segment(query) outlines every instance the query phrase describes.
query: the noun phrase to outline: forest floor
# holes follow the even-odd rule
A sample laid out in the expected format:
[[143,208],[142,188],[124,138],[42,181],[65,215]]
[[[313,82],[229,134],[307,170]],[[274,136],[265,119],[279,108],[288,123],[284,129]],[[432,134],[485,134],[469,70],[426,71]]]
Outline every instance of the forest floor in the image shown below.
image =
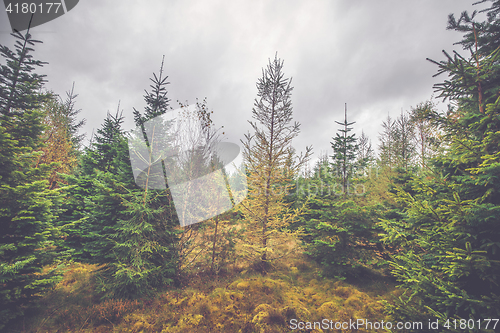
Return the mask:
[[320,329],[292,330],[293,323],[306,322],[320,322],[325,319],[334,323],[360,319],[373,321],[390,320],[383,312],[382,300],[389,300],[400,292],[390,280],[374,271],[355,281],[345,281],[321,277],[321,268],[302,256],[276,265],[265,275],[250,270],[230,272],[216,276],[200,275],[192,277],[182,288],[171,288],[158,292],[154,298],[134,300],[100,300],[95,290],[92,272],[97,266],[75,263],[69,265],[63,279],[52,291],[40,298],[19,322],[7,332],[188,332],[192,333],[225,332],[266,332],[324,332]]

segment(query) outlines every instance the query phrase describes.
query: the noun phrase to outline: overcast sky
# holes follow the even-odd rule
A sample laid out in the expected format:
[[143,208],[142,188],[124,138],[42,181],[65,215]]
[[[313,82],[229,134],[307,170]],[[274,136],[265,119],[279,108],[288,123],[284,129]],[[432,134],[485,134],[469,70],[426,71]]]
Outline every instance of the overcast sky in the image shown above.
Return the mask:
[[[316,159],[321,152],[332,153],[330,143],[338,128],[334,121],[343,121],[344,102],[348,107],[348,120],[356,122],[354,129],[358,136],[364,131],[376,147],[382,121],[389,115],[396,118],[400,112],[431,98],[433,84],[445,80],[444,76],[433,78],[437,68],[425,58],[443,60],[442,50],[461,50],[452,44],[462,39],[460,34],[446,29],[448,14],[453,13],[458,17],[462,11],[485,8],[490,5],[472,6],[473,0],[383,0],[377,1],[329,0],[276,1],[268,0],[241,1],[201,0],[196,1],[164,0],[134,1],[130,0],[102,1],[82,0],[74,9],[57,19],[32,29],[33,37],[44,42],[36,47],[35,58],[50,63],[37,72],[47,75],[47,88],[64,97],[74,81],[80,115],[88,120],[84,130],[89,138],[92,130],[100,127],[108,111],[116,112],[118,101],[126,119],[125,128],[133,128],[132,109],[144,109],[144,89],[148,89],[153,72],[158,73],[163,55],[165,55],[164,73],[169,76],[168,96],[173,107],[178,107],[176,100],[193,103],[206,97],[217,126],[224,126],[225,139],[237,143],[250,128],[248,122],[257,92],[255,84],[262,70],[275,55],[284,60],[284,74],[292,78],[294,119],[301,123],[301,132],[293,144],[300,151],[312,144]],[[0,12],[0,44],[13,46],[6,12]]]

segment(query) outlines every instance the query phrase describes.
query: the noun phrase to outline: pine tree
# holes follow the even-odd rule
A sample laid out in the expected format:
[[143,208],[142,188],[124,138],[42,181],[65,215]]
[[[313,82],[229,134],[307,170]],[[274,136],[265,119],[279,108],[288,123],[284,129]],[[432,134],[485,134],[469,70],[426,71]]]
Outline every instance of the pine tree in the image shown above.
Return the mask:
[[81,109],[75,109],[76,99],[79,95],[74,93],[74,81],[71,90],[66,92],[66,99],[64,100],[60,99],[60,103],[62,107],[61,113],[64,117],[67,130],[69,136],[71,140],[73,146],[75,150],[79,151],[82,147],[81,146],[82,142],[85,137],[85,134],[78,134],[79,130],[85,125],[86,119],[77,120],[77,116],[81,111]]
[[388,115],[386,119],[382,124],[383,132],[379,134],[379,151],[380,149],[379,158],[379,164],[384,168],[388,168],[392,170],[396,165],[395,147],[396,133],[396,124],[394,120]]
[[[492,2],[491,7],[485,9],[481,11],[473,11],[472,15],[466,11],[462,12],[458,20],[456,19],[454,14],[450,14],[448,17],[448,24],[447,29],[463,32],[464,34],[463,39],[456,44],[461,44],[464,50],[471,50],[479,57],[489,55],[500,46],[500,32],[498,28],[500,25],[500,19],[498,14],[500,13],[500,1],[496,0],[478,0],[474,5],[488,2]],[[483,12],[487,13],[487,20],[483,22],[475,21],[476,15]]]
[[433,156],[438,147],[438,130],[426,116],[434,111],[434,104],[430,101],[426,101],[417,105],[417,106],[411,109],[410,115],[411,121],[415,130],[414,140],[415,152],[419,160],[420,168],[426,171],[429,161]]
[[35,110],[46,97],[41,94],[33,94],[40,90],[44,82],[45,75],[41,75],[33,72],[36,67],[40,67],[47,63],[38,60],[34,60],[31,52],[35,50],[31,47],[42,41],[33,39],[28,29],[24,36],[19,32],[10,34],[17,39],[15,45],[15,52],[11,50],[6,46],[0,46],[0,52],[6,59],[6,65],[0,65],[0,113],[2,116],[2,122],[8,122],[8,119],[16,119],[14,118],[7,118],[8,115],[13,117],[22,115],[25,110]]
[[83,199],[86,213],[80,218],[88,218],[79,230],[83,238],[83,256],[93,263],[100,264],[113,262],[115,258],[111,250],[114,245],[111,235],[115,234],[115,227],[123,209],[121,194],[133,185],[133,177],[130,169],[125,134],[122,128],[123,116],[118,112],[114,115],[108,113],[103,125],[97,132],[94,138],[95,142],[87,150],[83,157],[82,164],[82,169],[76,184],[84,188],[76,187],[78,197]]
[[306,246],[306,253],[323,266],[325,275],[341,277],[348,275],[357,275],[360,269],[371,255],[359,245],[373,242],[373,234],[372,225],[376,216],[374,207],[362,202],[364,191],[358,191],[358,186],[364,182],[361,172],[368,164],[372,151],[366,136],[362,136],[363,151],[360,151],[360,143],[354,134],[349,134],[354,122],[347,122],[347,105],[345,109],[344,122],[335,122],[343,127],[336,134],[332,143],[333,152],[332,161],[325,159],[321,160],[317,166],[315,176],[307,182],[306,189],[308,193],[307,206],[301,219],[301,223],[297,223],[294,227],[301,227],[305,230],[302,238]]
[[52,95],[42,104],[41,109],[44,113],[44,124],[46,128],[41,138],[43,145],[41,149],[43,155],[39,158],[38,163],[49,164],[54,163],[49,179],[49,188],[54,188],[65,182],[59,174],[68,174],[72,173],[78,162],[79,150],[84,134],[78,134],[78,130],[84,125],[85,120],[81,120],[77,122],[76,117],[80,110],[75,110],[74,105],[76,96],[72,88],[71,92],[67,92],[67,97],[66,101],[59,100],[58,96]]
[[[408,291],[394,306],[389,306],[390,312],[401,319],[422,319],[431,315],[439,318],[443,323],[446,319],[477,320],[483,317],[499,317],[500,273],[500,233],[498,228],[500,200],[499,186],[500,162],[500,132],[499,65],[500,50],[496,50],[489,54],[479,54],[474,49],[470,59],[465,59],[457,54],[442,62],[432,61],[439,66],[438,73],[446,73],[450,79],[434,86],[440,96],[451,101],[454,105],[444,115],[428,109],[426,115],[433,125],[441,129],[444,148],[441,155],[434,159],[433,177],[423,177],[408,181],[406,186],[397,188],[397,198],[404,208],[400,219],[382,220],[381,225],[385,231],[385,242],[402,246],[404,255],[397,255],[392,263],[393,273]],[[477,51],[481,49],[481,41],[489,41],[489,35],[481,40],[482,31],[476,30]]]
[[260,269],[266,270],[270,261],[280,256],[277,252],[278,248],[288,241],[283,235],[285,227],[293,220],[297,213],[288,211],[289,205],[284,202],[294,176],[310,156],[311,148],[307,148],[305,155],[295,158],[293,149],[291,145],[292,139],[299,134],[299,123],[291,124],[293,111],[291,103],[291,79],[284,77],[283,68],[283,61],[276,57],[268,65],[257,82],[258,97],[255,101],[252,113],[256,122],[250,122],[255,134],[246,134],[246,139],[243,143],[245,164],[248,175],[247,181],[249,189],[249,197],[243,204],[245,217],[249,223],[251,233],[247,239],[248,243],[247,249],[259,258]]
[[[164,86],[167,84],[162,76],[163,66],[158,77],[154,74],[152,91],[145,94],[146,106],[144,115],[134,109],[134,117],[139,130],[131,133],[125,133],[122,127],[124,118],[118,107],[116,114],[108,114],[102,126],[92,138],[90,146],[85,148],[75,174],[65,177],[70,186],[67,197],[63,224],[67,234],[65,245],[66,250],[74,258],[100,265],[101,269],[97,274],[98,287],[103,293],[103,297],[120,297],[131,298],[152,293],[155,289],[169,285],[178,278],[177,235],[176,227],[178,221],[168,189],[157,189],[152,186],[154,177],[156,182],[161,178],[165,184],[164,169],[160,169],[158,174],[148,174],[141,178],[135,178],[132,167],[130,146],[136,142],[146,142],[146,149],[160,149],[157,145],[168,144],[169,136],[162,137],[162,130],[166,124],[162,123],[158,116],[168,111],[168,100]],[[150,124],[163,126],[157,136],[165,140],[149,140],[148,132]]]
[[335,122],[344,127],[339,130],[331,143],[334,152],[332,165],[336,172],[340,176],[342,187],[342,192],[345,198],[348,194],[350,190],[350,183],[358,165],[355,164],[359,146],[355,134],[348,134],[353,128],[348,126],[352,126],[355,122],[347,123],[347,104],[345,104],[345,115],[344,122]]
[[41,154],[38,150],[42,144],[40,138],[43,132],[43,113],[37,109],[45,99],[44,95],[39,93],[42,83],[42,76],[34,73],[35,67],[43,65],[41,61],[33,60],[31,53],[33,44],[40,42],[32,39],[28,29],[25,35],[18,33],[12,34],[16,39],[15,52],[4,46],[0,46],[0,52],[7,60],[7,64],[0,67],[0,240],[0,330],[10,321],[20,315],[30,300],[50,288],[57,280],[56,271],[42,272],[42,266],[51,263],[54,258],[48,249],[53,241],[56,231],[53,225],[59,211],[59,194],[46,188],[49,166],[35,163]]
[[[108,296],[121,297],[136,297],[150,294],[156,289],[171,285],[178,276],[178,259],[176,246],[178,233],[175,229],[178,223],[169,188],[152,187],[153,183],[165,178],[165,173],[162,162],[155,164],[159,167],[135,181],[126,138],[115,125],[96,138],[97,150],[105,150],[98,155],[113,159],[105,172],[97,172],[96,183],[98,191],[95,197],[92,213],[97,223],[105,224],[109,231],[100,232],[106,235],[102,243],[94,242],[100,252],[93,257],[106,265],[99,274],[103,282],[101,286]],[[170,143],[166,130],[169,125],[161,121],[160,116],[167,112],[168,102],[164,85],[168,83],[162,77],[163,63],[158,77],[154,75],[152,92],[145,95],[146,105],[144,115],[134,109],[134,116],[138,130],[127,139],[129,143],[144,139],[150,152],[167,149]],[[120,121],[115,117],[115,124]]]
[[153,89],[149,93],[146,89],[144,97],[146,102],[146,106],[143,114],[134,108],[133,114],[136,125],[143,125],[147,121],[153,119],[157,117],[165,114],[168,110],[170,100],[167,96],[167,91],[165,86],[170,83],[166,81],[169,76],[163,77],[164,56],[163,56],[159,74],[159,76],[156,76],[156,73],[153,73],[153,78],[150,78],[153,84],[149,86]]
[[366,134],[362,131],[361,135],[358,140],[358,151],[356,163],[361,170],[363,170],[371,166],[371,165],[375,160],[375,154],[371,142]]
[[414,129],[410,117],[407,113],[402,110],[400,116],[396,120],[396,130],[395,153],[398,167],[407,172],[413,164],[414,157],[415,153],[414,136]]

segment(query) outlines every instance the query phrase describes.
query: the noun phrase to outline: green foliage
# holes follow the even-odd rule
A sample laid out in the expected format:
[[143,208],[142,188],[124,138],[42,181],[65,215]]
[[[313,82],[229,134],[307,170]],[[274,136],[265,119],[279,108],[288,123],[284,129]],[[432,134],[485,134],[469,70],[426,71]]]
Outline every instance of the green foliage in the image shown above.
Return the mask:
[[[355,164],[359,148],[358,140],[356,139],[355,134],[347,134],[353,129],[350,127],[354,122],[347,123],[347,105],[345,105],[345,115],[344,122],[335,122],[338,124],[343,126],[343,128],[339,129],[331,144],[333,152],[331,167],[340,178],[342,186],[342,192],[345,198],[347,196],[350,187],[350,183],[356,170],[360,166]],[[368,161],[361,161],[361,164],[364,164]]]
[[160,193],[137,191],[119,192],[119,187],[110,187],[113,191],[117,193],[121,201],[120,213],[116,214],[118,218],[107,239],[112,246],[107,257],[102,256],[105,262],[110,260],[98,275],[101,282],[101,287],[104,292],[110,291],[112,296],[119,297],[135,297],[143,295],[148,295],[156,289],[172,284],[176,274],[177,262],[175,252],[176,233],[173,229],[173,220],[169,213],[167,199],[165,193]]
[[39,41],[32,40],[29,30],[24,36],[19,33],[13,34],[16,39],[16,53],[4,46],[0,47],[0,52],[7,60],[7,64],[1,66],[0,73],[0,249],[0,330],[7,323],[21,314],[30,300],[50,288],[58,279],[57,268],[42,272],[42,266],[51,263],[55,257],[51,247],[58,232],[52,225],[60,211],[60,196],[58,192],[48,189],[47,181],[50,165],[36,163],[42,153],[37,151],[41,145],[40,138],[44,129],[42,122],[44,114],[36,108],[45,100],[45,96],[39,93],[42,83],[42,76],[32,73],[36,66],[41,66],[42,62],[33,60],[30,52],[34,50],[30,47]]
[[[441,97],[449,99],[456,104],[443,115],[429,110],[427,117],[444,132],[445,148],[442,154],[434,158],[434,173],[406,179],[395,186],[396,198],[403,209],[400,218],[382,220],[379,225],[386,231],[383,240],[389,244],[400,246],[401,251],[392,258],[393,273],[404,288],[409,290],[395,306],[389,306],[389,311],[402,318],[418,318],[423,312],[441,318],[462,318],[475,320],[488,317],[495,318],[500,315],[500,290],[498,277],[500,273],[500,234],[498,226],[500,219],[499,167],[500,157],[500,108],[498,72],[499,49],[486,56],[474,51],[470,59],[465,59],[456,53],[453,58],[447,55],[447,61],[433,62],[440,66],[438,74],[447,73],[451,79],[435,86]],[[480,36],[485,32],[479,30],[475,32]],[[478,43],[489,38],[483,39],[478,38]]]
[[342,277],[348,275],[353,276],[357,275],[357,269],[364,266],[374,257],[371,248],[376,241],[373,232],[373,224],[377,216],[376,207],[362,206],[354,200],[334,200],[324,197],[314,197],[309,199],[308,209],[304,215],[305,225],[305,234],[303,239],[306,243],[306,252],[324,266],[325,275]]
[[118,194],[124,192],[122,187],[116,194],[109,183],[117,183],[128,186],[133,186],[133,176],[130,169],[126,142],[121,125],[123,118],[118,112],[115,116],[108,114],[101,129],[98,129],[91,145],[85,149],[80,159],[79,165],[74,175],[66,175],[65,179],[69,185],[64,191],[66,198],[64,207],[65,211],[59,222],[66,234],[65,240],[60,249],[68,252],[73,259],[96,263],[109,262],[110,250],[113,245],[109,236],[113,231],[113,227],[116,223],[121,208],[121,201]]
[[[471,14],[466,11],[462,12],[458,20],[455,18],[454,14],[450,14],[448,18],[448,24],[447,29],[463,32],[464,34],[463,39],[456,44],[461,44],[464,50],[474,50],[479,54],[486,55],[490,54],[500,46],[500,31],[498,28],[500,25],[500,20],[498,16],[500,9],[500,2],[497,0],[480,0],[473,4],[478,4],[491,2],[491,7],[485,9],[479,12],[475,11]],[[481,22],[474,20],[477,14],[485,11],[488,20]]]
[[372,262],[375,247],[377,243],[373,228],[374,222],[379,214],[380,204],[368,204],[364,184],[369,178],[369,166],[372,152],[367,138],[363,135],[361,140],[357,140],[354,134],[348,135],[354,122],[348,123],[346,110],[344,122],[336,122],[343,126],[333,139],[332,146],[334,152],[331,163],[325,155],[319,160],[314,168],[314,175],[309,178],[299,178],[293,198],[295,205],[306,204],[306,208],[299,221],[293,224],[292,228],[301,231],[301,238],[305,245],[307,254],[324,266],[324,275],[337,277],[356,276],[360,272],[362,267]]
[[[7,46],[0,46],[0,52],[6,60],[6,64],[0,65],[0,113],[4,116],[18,116],[24,113],[24,111],[36,109],[44,99],[44,96],[38,93],[43,86],[44,76],[33,72],[35,67],[40,67],[47,63],[38,60],[34,60],[31,52],[35,50],[31,46],[42,42],[33,39],[28,29],[25,36],[18,32],[11,34],[16,40],[15,47],[15,51],[10,50]],[[7,123],[11,123],[15,118],[10,119],[3,117],[1,122]]]
[[[109,114],[102,127],[98,131],[91,144],[84,152],[76,175],[66,177],[69,184],[64,226],[67,235],[65,247],[73,251],[73,257],[90,263],[102,265],[96,273],[96,286],[104,297],[114,297],[133,298],[150,294],[157,288],[170,285],[176,277],[178,267],[176,251],[177,233],[174,229],[178,222],[168,190],[153,190],[147,186],[141,188],[136,184],[132,170],[126,136],[122,128],[123,118],[117,111],[116,115]],[[165,83],[160,74],[159,80],[155,76],[153,92],[146,94],[147,107],[144,115],[134,111],[137,124],[143,128],[137,137],[129,137],[130,140],[143,140],[144,122],[167,111],[167,107],[164,87]],[[147,177],[163,177],[163,175],[148,174]],[[161,100],[155,100],[152,96],[155,96]]]
[[164,55],[162,61],[159,76],[153,73],[153,78],[150,78],[153,84],[149,86],[153,89],[149,92],[146,89],[144,97],[146,104],[144,115],[134,108],[134,120],[137,125],[142,125],[147,121],[164,114],[168,109],[170,99],[167,96],[166,85],[170,83],[166,81],[169,76],[163,77]]

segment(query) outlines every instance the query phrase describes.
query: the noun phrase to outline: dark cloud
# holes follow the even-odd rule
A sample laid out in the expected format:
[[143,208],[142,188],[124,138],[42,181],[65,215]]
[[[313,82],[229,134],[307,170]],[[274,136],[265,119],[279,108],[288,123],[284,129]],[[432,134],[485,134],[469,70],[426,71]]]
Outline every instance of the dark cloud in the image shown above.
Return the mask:
[[[126,126],[132,128],[132,107],[142,110],[144,89],[149,87],[149,77],[158,70],[165,54],[164,73],[169,76],[171,105],[177,108],[176,100],[193,102],[207,97],[209,107],[213,109],[216,124],[223,126],[228,140],[238,142],[250,128],[248,123],[256,94],[255,82],[276,51],[285,62],[285,74],[293,78],[294,118],[301,123],[302,133],[293,143],[300,151],[307,145],[313,145],[315,152],[330,151],[330,142],[337,129],[336,120],[342,120],[344,103],[348,103],[349,119],[356,121],[355,130],[359,135],[363,129],[376,145],[381,122],[389,113],[392,117],[431,97],[433,84],[445,78],[431,78],[437,68],[424,58],[443,59],[441,49],[456,49],[453,43],[461,39],[460,34],[446,30],[447,14],[474,9],[470,0],[372,1],[201,1],[140,1],[124,0],[117,1],[81,1],[71,12],[32,31],[34,37],[43,40],[44,44],[37,47],[36,58],[50,62],[41,72],[49,75],[47,87],[62,95],[75,83],[81,115],[88,119],[85,130],[88,134],[100,126],[108,110],[114,113],[119,100],[127,118]],[[0,15],[0,44],[12,45],[6,13]]]

